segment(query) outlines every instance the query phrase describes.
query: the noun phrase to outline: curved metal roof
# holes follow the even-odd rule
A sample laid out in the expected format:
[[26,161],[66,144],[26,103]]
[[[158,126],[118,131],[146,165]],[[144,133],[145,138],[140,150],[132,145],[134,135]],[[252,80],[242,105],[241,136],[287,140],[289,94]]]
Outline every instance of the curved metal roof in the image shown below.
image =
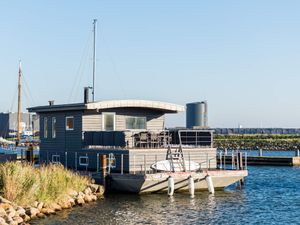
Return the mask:
[[67,104],[40,106],[28,108],[28,112],[45,112],[62,111],[85,110],[99,110],[119,108],[146,108],[161,111],[165,113],[174,113],[183,112],[185,109],[185,107],[180,105],[169,103],[157,101],[141,100],[110,100],[104,101],[93,102],[85,104],[83,103],[71,104]]
[[87,109],[103,109],[124,108],[146,108],[158,110],[168,113],[173,113],[182,112],[185,110],[184,106],[179,105],[175,104],[157,101],[141,100],[111,100],[107,101],[104,101],[94,102],[86,104]]

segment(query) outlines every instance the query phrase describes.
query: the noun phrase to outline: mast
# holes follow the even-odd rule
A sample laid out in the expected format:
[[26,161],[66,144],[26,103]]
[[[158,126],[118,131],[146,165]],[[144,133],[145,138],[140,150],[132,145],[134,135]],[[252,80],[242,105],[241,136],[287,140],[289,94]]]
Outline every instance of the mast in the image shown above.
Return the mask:
[[93,84],[92,91],[93,99],[93,103],[95,100],[95,80],[96,64],[96,27],[97,19],[94,19],[93,22],[93,35],[94,33],[93,38],[94,38],[93,43]]
[[19,62],[19,67],[18,84],[18,120],[17,137],[18,143],[20,143],[20,138],[21,128],[20,123],[21,125],[21,77],[22,73],[21,66],[21,59]]

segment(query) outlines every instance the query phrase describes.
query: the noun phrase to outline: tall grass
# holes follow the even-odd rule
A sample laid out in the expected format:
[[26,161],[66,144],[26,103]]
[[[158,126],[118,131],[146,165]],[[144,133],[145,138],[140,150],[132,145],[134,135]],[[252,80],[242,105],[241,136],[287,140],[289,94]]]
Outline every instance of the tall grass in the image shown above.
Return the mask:
[[63,200],[71,190],[82,191],[92,181],[88,178],[80,176],[66,169],[61,165],[46,165],[39,168],[34,168],[31,164],[16,162],[8,162],[0,165],[0,189],[1,195],[7,199],[20,205],[29,205],[36,201],[41,201],[47,203]]

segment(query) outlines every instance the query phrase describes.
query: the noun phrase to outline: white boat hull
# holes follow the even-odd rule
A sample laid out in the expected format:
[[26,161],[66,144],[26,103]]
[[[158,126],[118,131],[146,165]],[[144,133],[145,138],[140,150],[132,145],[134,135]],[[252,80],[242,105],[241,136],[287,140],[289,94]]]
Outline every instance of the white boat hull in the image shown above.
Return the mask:
[[110,180],[108,188],[117,191],[139,193],[150,193],[167,192],[168,188],[168,179],[170,175],[174,178],[175,188],[175,192],[184,192],[189,190],[188,180],[191,175],[194,180],[195,191],[199,191],[208,190],[207,182],[206,182],[205,178],[208,174],[211,176],[213,183],[215,189],[221,189],[234,183],[242,179],[249,174],[247,170],[214,170],[216,171],[190,172],[164,173],[148,174],[110,174],[109,179]]

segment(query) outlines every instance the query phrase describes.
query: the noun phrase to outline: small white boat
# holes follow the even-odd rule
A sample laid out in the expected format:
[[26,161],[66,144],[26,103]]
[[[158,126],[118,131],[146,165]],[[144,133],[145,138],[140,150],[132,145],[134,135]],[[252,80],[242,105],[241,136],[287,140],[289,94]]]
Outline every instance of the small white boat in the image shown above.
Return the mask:
[[163,161],[159,161],[151,165],[151,169],[158,171],[165,172],[177,172],[192,171],[196,171],[201,168],[200,167],[199,163],[192,161],[184,161],[184,166],[182,160],[172,160],[174,161],[168,160],[161,160]]

